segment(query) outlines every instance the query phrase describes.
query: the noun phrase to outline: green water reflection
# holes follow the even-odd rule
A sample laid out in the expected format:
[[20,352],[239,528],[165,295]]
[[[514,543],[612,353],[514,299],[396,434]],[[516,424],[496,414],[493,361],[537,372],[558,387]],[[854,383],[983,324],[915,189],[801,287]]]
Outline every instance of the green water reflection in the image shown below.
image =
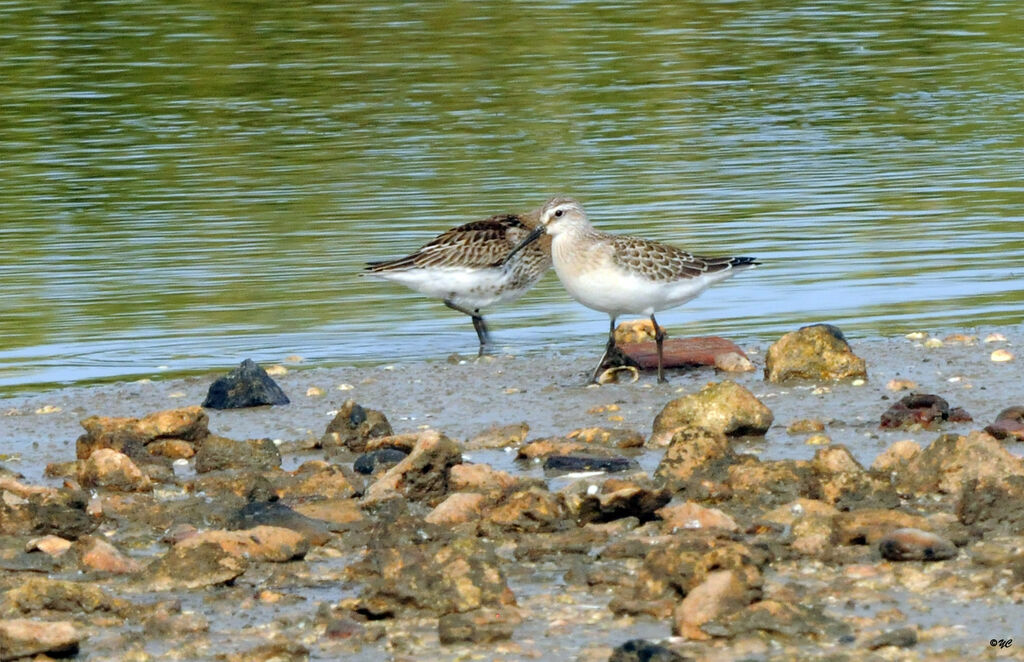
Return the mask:
[[[698,252],[758,255],[766,264],[664,317],[671,330],[769,338],[796,325],[825,318],[855,333],[888,333],[928,326],[1018,325],[1024,321],[1024,159],[1024,6],[1013,2],[828,2],[518,3],[348,2],[336,4],[111,1],[51,5],[14,0],[0,5],[0,182],[0,287],[0,387],[229,365],[247,356],[274,360],[294,352],[322,362],[367,362],[472,350],[473,332],[465,319],[396,286],[355,278],[363,261],[404,254],[449,226],[494,213],[532,208],[556,192],[581,198],[599,226],[677,243]],[[599,346],[605,319],[569,300],[552,275],[519,304],[493,313],[498,339],[524,350],[558,340],[570,346]]]

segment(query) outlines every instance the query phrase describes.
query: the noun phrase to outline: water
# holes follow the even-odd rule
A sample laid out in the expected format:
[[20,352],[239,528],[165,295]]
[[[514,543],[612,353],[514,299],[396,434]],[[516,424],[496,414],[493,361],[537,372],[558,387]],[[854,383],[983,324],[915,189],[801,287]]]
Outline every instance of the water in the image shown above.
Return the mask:
[[[128,0],[58,5],[0,1],[0,256],[0,390],[222,368],[247,357],[272,362],[294,353],[317,365],[367,364],[476,351],[469,320],[399,286],[356,277],[364,261],[406,254],[448,227],[499,212],[532,209],[557,192],[577,196],[601,229],[639,234],[705,253],[757,255],[765,265],[725,283],[684,307],[658,316],[671,332],[768,339],[812,321],[832,321],[856,337],[918,329],[1001,327],[1024,324],[1024,65],[1024,6],[1014,2],[891,2],[455,3],[355,1],[335,4],[155,3]],[[552,273],[523,301],[488,315],[496,340],[517,352],[550,345],[599,350],[607,318],[570,301]]]

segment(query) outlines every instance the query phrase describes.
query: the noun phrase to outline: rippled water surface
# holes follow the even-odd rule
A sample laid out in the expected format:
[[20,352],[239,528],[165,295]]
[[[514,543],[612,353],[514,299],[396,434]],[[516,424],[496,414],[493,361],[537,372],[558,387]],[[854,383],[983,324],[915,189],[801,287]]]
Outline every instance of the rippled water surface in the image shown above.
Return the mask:
[[[12,0],[0,5],[0,387],[9,391],[41,384],[199,370],[298,354],[315,364],[368,363],[475,352],[476,339],[468,319],[397,285],[357,278],[364,261],[406,254],[446,228],[495,213],[534,208],[555,192],[580,198],[598,227],[672,242],[696,252],[757,255],[765,265],[718,286],[689,305],[658,316],[674,334],[717,333],[739,338],[769,338],[811,321],[832,321],[853,335],[889,334],[906,330],[1020,325],[1024,317],[1024,5],[1016,2],[888,2],[458,3],[349,1],[337,4],[110,1],[53,5]],[[497,341],[518,351],[554,344],[600,350],[607,318],[571,301],[552,273],[527,297],[488,316]]]

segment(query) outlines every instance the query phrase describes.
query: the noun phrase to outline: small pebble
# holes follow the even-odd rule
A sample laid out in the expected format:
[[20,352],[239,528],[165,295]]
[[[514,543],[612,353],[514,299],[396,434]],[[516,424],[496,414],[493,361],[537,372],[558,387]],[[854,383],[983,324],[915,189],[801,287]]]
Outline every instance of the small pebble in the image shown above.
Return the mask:
[[862,378],[857,378],[853,380],[852,380],[851,384],[854,386],[862,386],[866,384],[866,380]]
[[828,435],[822,434],[815,434],[808,437],[805,441],[805,445],[827,445],[832,443],[831,439]]
[[892,379],[887,384],[886,388],[891,391],[913,390],[918,388],[918,384],[912,380],[904,379]]
[[354,385],[347,383],[342,383],[337,386],[337,390],[342,391],[347,391],[355,389]]
[[1006,362],[1013,361],[1015,357],[1010,351],[1003,349],[999,349],[992,352],[990,356],[991,361],[996,362]]
[[942,340],[937,338],[930,338],[924,342],[924,346],[928,348],[938,348],[943,346],[944,344]]
[[905,338],[912,340],[922,340],[927,337],[927,333],[922,331],[915,331],[905,335]]
[[986,343],[1003,342],[1007,341],[1005,335],[998,333],[990,333],[985,337],[984,342]]
[[288,370],[285,366],[278,364],[269,367],[264,370],[268,375],[276,377],[277,376],[282,376],[288,373]]
[[946,336],[943,340],[947,343],[953,344],[972,345],[976,343],[978,339],[977,336],[959,333]]
[[299,355],[288,355],[284,360],[289,363],[300,363],[304,361],[303,357]]
[[183,391],[174,391],[168,394],[168,398],[176,399],[186,397],[187,393]]
[[35,414],[48,414],[57,413],[63,410],[61,408],[53,405],[46,405],[35,410]]
[[318,387],[313,386],[308,388],[306,392],[307,397],[319,397],[324,395],[325,393],[323,389]]

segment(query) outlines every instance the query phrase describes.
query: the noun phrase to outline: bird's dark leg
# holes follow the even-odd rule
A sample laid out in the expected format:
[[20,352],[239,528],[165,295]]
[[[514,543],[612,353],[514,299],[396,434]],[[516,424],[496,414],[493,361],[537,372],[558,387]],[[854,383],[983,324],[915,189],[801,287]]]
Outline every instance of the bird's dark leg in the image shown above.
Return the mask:
[[598,377],[601,371],[603,364],[615,347],[615,322],[616,318],[613,316],[610,321],[609,337],[604,351],[590,379],[590,383],[597,383]]
[[490,344],[489,332],[483,318],[479,313],[479,309],[471,310],[459,306],[449,299],[445,299],[443,304],[452,309],[458,311],[471,317],[475,331],[477,333],[480,345],[478,356],[482,356],[485,352],[485,347]]
[[650,318],[654,327],[655,333],[655,339],[657,348],[658,362],[658,379],[659,383],[663,383],[667,381],[664,377],[663,366],[663,343],[665,336],[663,328],[659,326],[653,314],[652,314]]

